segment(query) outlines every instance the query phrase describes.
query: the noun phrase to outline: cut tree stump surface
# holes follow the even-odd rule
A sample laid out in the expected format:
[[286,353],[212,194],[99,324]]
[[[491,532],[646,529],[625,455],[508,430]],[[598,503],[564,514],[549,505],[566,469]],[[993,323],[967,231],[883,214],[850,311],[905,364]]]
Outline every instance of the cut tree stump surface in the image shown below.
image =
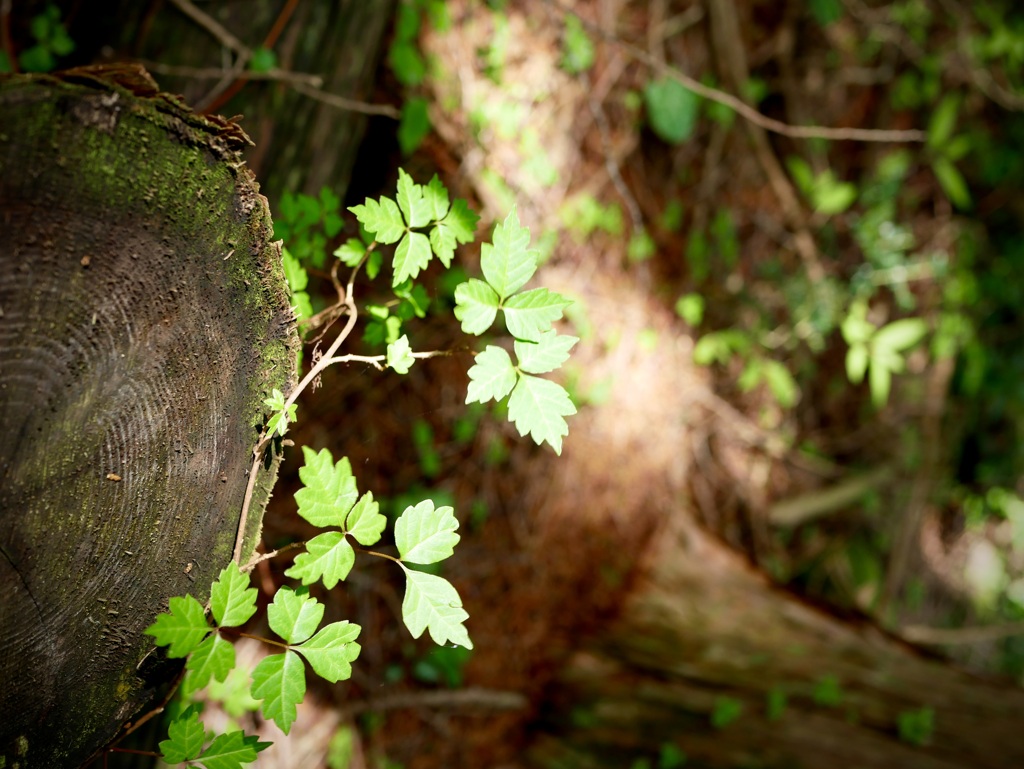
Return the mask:
[[[77,766],[89,759],[145,708],[180,666],[165,663],[143,631],[173,596],[190,592],[205,601],[212,579],[231,558],[255,442],[265,420],[263,398],[293,385],[297,339],[267,205],[238,154],[249,139],[234,123],[194,115],[181,102],[162,94],[141,69],[111,68],[0,79],[0,557],[0,765],[27,767]],[[273,456],[263,466],[247,528],[245,554],[252,551],[278,462]]]

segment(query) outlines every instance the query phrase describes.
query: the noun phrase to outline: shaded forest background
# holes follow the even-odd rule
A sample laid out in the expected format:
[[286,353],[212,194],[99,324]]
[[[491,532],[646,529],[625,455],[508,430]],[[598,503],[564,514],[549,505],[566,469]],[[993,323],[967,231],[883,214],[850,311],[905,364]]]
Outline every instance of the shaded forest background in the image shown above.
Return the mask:
[[[390,189],[400,165],[422,182],[435,172],[491,224],[515,205],[544,253],[543,281],[576,300],[565,327],[582,340],[565,381],[578,407],[562,459],[522,441],[498,414],[462,406],[471,350],[418,365],[405,378],[354,367],[331,370],[301,404],[293,441],[350,457],[357,477],[395,514],[424,494],[456,506],[464,541],[446,572],[466,601],[475,653],[410,641],[399,621],[400,594],[384,569],[359,563],[346,589],[325,594],[331,614],[361,623],[366,643],[352,682],[315,691],[292,735],[260,758],[259,766],[681,765],[771,765],[790,709],[811,723],[819,710],[886,736],[895,765],[940,766],[945,711],[889,690],[890,709],[873,712],[862,669],[773,664],[793,636],[757,649],[730,641],[771,613],[838,619],[823,635],[842,647],[838,626],[974,680],[992,687],[991,702],[1018,687],[1024,672],[1024,491],[1020,481],[1024,358],[1020,345],[1024,258],[1019,195],[1024,167],[1024,15],[1014,2],[818,0],[386,2],[108,2],[0,3],[5,66],[33,69],[130,59],[144,61],[161,85],[197,108],[239,118],[255,144],[248,156],[288,248],[326,279],[325,255],[355,230],[345,207]],[[409,330],[417,349],[447,349],[461,343],[450,315],[452,281],[428,274],[436,311]],[[308,536],[290,495],[298,484],[292,456],[264,521],[267,548]],[[647,713],[638,668],[660,683],[677,675],[699,682],[661,717]],[[680,84],[674,72],[739,99],[774,122],[754,122]],[[664,584],[689,586],[687,594],[653,606],[651,623],[637,625],[638,606]],[[290,562],[264,563],[257,580],[270,595]],[[843,755],[804,736],[805,756]],[[217,20],[215,29],[188,14],[190,6]],[[466,251],[461,268],[473,275],[478,254]],[[940,685],[923,666],[918,686]],[[792,125],[838,128],[836,137]]]

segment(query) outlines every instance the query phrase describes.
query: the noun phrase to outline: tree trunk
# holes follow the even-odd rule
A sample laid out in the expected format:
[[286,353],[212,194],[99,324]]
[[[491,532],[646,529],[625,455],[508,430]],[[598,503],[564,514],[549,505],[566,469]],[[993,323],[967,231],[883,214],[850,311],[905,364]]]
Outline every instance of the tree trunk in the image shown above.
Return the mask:
[[[0,464],[0,567],[4,588],[0,602],[0,765],[26,767],[78,766],[111,740],[176,672],[142,633],[173,596],[190,592],[204,601],[212,579],[231,558],[256,438],[265,420],[263,398],[293,385],[297,338],[265,199],[238,157],[247,136],[231,122],[199,117],[157,89],[141,69],[114,68],[0,80]],[[260,472],[245,534],[245,554],[252,551],[279,459],[273,454]]]
[[[686,767],[756,767],[794,769],[830,766],[869,769],[992,769],[1024,765],[1020,728],[1024,723],[1024,691],[971,676],[882,633],[872,625],[843,622],[774,587],[731,552],[680,518],[672,531],[660,537],[652,565],[625,606],[622,616],[574,658],[550,690],[529,761],[533,766],[622,767],[644,758],[653,767],[668,744],[686,752]],[[922,730],[900,736],[900,722],[928,709],[935,728]],[[741,709],[733,722],[714,728],[712,715],[738,703]],[[785,705],[770,716],[768,703],[770,697],[784,697]]]

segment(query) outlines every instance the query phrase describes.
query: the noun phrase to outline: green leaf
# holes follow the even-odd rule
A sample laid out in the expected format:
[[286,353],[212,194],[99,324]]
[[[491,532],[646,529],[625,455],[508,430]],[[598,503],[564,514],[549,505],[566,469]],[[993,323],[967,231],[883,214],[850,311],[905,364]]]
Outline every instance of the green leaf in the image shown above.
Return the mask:
[[310,596],[305,588],[294,590],[288,587],[282,587],[276,593],[273,601],[267,608],[268,622],[272,630],[291,644],[298,644],[308,639],[313,634],[323,617],[325,606]]
[[927,323],[922,318],[905,318],[890,323],[879,330],[873,337],[871,341],[874,348],[880,350],[900,351],[908,349],[919,343],[928,331]]
[[318,453],[303,445],[305,464],[299,471],[299,476],[305,487],[294,493],[299,515],[315,526],[322,527],[333,526],[344,527],[345,518],[358,497],[357,487],[347,456],[334,464],[330,450],[323,449]]
[[203,608],[192,595],[172,597],[169,602],[169,612],[161,614],[157,617],[155,622],[144,630],[144,634],[151,635],[158,646],[168,646],[167,656],[171,658],[183,658],[194,650],[211,630],[205,616]]
[[456,244],[456,239],[454,230],[448,224],[440,223],[431,228],[429,239],[432,251],[446,268],[450,267],[451,262],[454,256]]
[[500,302],[500,296],[486,283],[477,279],[471,279],[456,286],[454,294],[456,304],[454,310],[455,317],[461,322],[462,332],[469,334],[479,335],[487,331],[494,322]]
[[387,523],[386,517],[379,513],[379,505],[374,500],[371,492],[366,492],[348,515],[346,524],[348,532],[362,545],[369,546],[378,542]]
[[428,208],[430,221],[439,222],[445,218],[451,208],[448,191],[435,173],[430,181],[423,189],[423,194],[424,202]]
[[871,394],[872,402],[875,407],[880,409],[885,405],[888,399],[891,387],[891,372],[889,368],[884,365],[880,365],[878,361],[873,360],[869,372],[869,387]]
[[470,380],[467,393],[466,403],[484,403],[492,399],[499,401],[511,392],[516,383],[517,375],[509,355],[504,349],[489,344],[483,352],[479,353],[468,373]]
[[593,43],[585,31],[579,17],[567,13],[565,20],[565,31],[563,43],[563,53],[561,65],[564,70],[571,74],[578,74],[589,70],[593,65],[595,57],[595,51]]
[[410,42],[396,41],[391,46],[388,53],[388,61],[396,77],[403,86],[417,86],[422,82],[426,74],[426,64],[416,45]]
[[816,211],[829,216],[839,214],[846,210],[857,200],[857,187],[851,183],[842,183],[830,178],[818,180],[813,192],[813,199]]
[[431,122],[429,116],[427,100],[419,97],[407,98],[401,108],[397,134],[400,150],[404,156],[409,156],[420,146],[431,130]]
[[863,379],[867,369],[869,358],[867,346],[862,343],[858,342],[851,345],[848,350],[845,362],[849,381],[854,384],[859,384]]
[[544,332],[551,328],[552,323],[562,317],[563,310],[572,303],[560,295],[545,288],[539,288],[517,294],[508,299],[503,306],[506,325],[510,334],[517,339],[538,342]]
[[338,258],[347,266],[354,267],[359,264],[366,252],[366,247],[360,239],[356,238],[349,238],[345,243],[337,248],[332,254]]
[[402,607],[404,621],[413,638],[419,638],[426,629],[435,643],[442,645],[450,642],[472,649],[473,645],[463,624],[469,615],[462,607],[462,603],[453,585],[441,577],[412,570],[402,565],[407,579],[407,585]]
[[416,505],[407,507],[395,523],[395,541],[402,560],[418,564],[432,564],[450,557],[461,537],[455,532],[459,525],[450,506],[439,507],[435,510],[433,500],[427,499]]
[[955,127],[961,98],[956,94],[947,94],[939,104],[932,116],[927,133],[927,148],[935,150],[947,143]]
[[392,285],[397,286],[407,279],[416,277],[428,264],[432,253],[428,237],[422,233],[408,231],[402,239],[396,249],[393,262],[394,275]]
[[649,83],[643,91],[650,125],[655,134],[670,144],[679,144],[691,137],[695,127],[700,105],[700,98],[672,77],[666,77]]
[[263,700],[262,710],[265,717],[272,719],[286,735],[297,716],[297,706],[304,698],[306,687],[303,662],[297,654],[290,650],[282,654],[271,655],[265,658],[257,665],[252,674],[252,694],[254,698]]
[[474,241],[476,227],[480,217],[470,208],[464,199],[458,198],[453,201],[447,214],[442,221],[454,234],[457,241],[464,244]]
[[407,374],[414,362],[415,362],[408,339],[406,335],[402,335],[399,339],[387,346],[386,357],[387,365],[402,375]]
[[293,256],[287,248],[282,248],[282,265],[287,284],[289,288],[293,293],[305,290],[308,285],[308,275],[306,270],[302,266],[298,259]]
[[201,753],[203,744],[205,740],[205,730],[199,719],[199,708],[198,704],[192,704],[171,722],[168,728],[168,739],[160,742],[158,747],[165,762],[172,764],[193,760]]
[[563,417],[575,414],[576,410],[566,390],[556,383],[538,377],[523,375],[513,390],[508,405],[508,417],[515,425],[520,435],[525,436],[528,432],[538,445],[546,441],[552,446],[557,454],[561,453],[562,437],[568,434],[568,427]]
[[242,573],[237,564],[232,562],[222,570],[211,588],[211,611],[217,624],[222,627],[236,627],[245,623],[256,611],[257,590],[252,587],[249,575]]
[[364,204],[351,207],[347,210],[352,212],[363,227],[374,236],[377,241],[383,244],[395,243],[400,239],[407,229],[398,206],[395,201],[383,195],[378,201],[369,198],[365,200]]
[[543,374],[559,368],[568,358],[572,347],[580,340],[575,336],[559,335],[552,329],[542,333],[537,342],[530,342],[517,339],[514,343],[514,348],[518,361],[518,369],[531,374]]
[[520,225],[515,207],[514,206],[504,221],[495,228],[492,244],[484,243],[481,249],[481,268],[487,282],[502,299],[508,297],[524,285],[533,275],[537,267],[537,255],[535,251],[528,248],[530,240],[529,229]]
[[332,531],[318,535],[306,543],[306,552],[297,556],[292,567],[285,571],[286,576],[301,580],[304,586],[321,579],[327,589],[333,589],[339,581],[345,580],[350,572],[355,560],[355,553],[342,532]]
[[215,632],[204,640],[193,652],[187,660],[186,667],[189,673],[182,688],[183,694],[188,695],[206,686],[212,677],[222,683],[235,665],[235,651],[233,645]]
[[971,204],[971,196],[965,180],[953,163],[946,158],[940,157],[933,161],[932,168],[943,190],[955,206],[960,209],[968,209]]
[[267,432],[269,436],[276,431],[283,436],[287,430],[288,426],[295,418],[297,405],[293,403],[285,411],[285,404],[286,400],[280,390],[274,388],[271,397],[264,400],[264,404],[273,412],[267,422]]
[[397,203],[409,227],[425,227],[430,221],[431,208],[424,199],[424,191],[422,186],[415,183],[410,175],[400,168],[398,172],[399,176],[397,186]]
[[199,759],[200,763],[208,769],[240,769],[243,765],[255,762],[258,753],[270,746],[270,742],[260,742],[255,735],[246,735],[241,731],[234,731],[223,734],[217,735]]
[[799,386],[786,366],[775,360],[765,360],[763,368],[763,376],[768,387],[782,408],[790,408],[795,405],[799,397]]
[[248,66],[249,70],[258,73],[264,73],[274,69],[278,66],[276,54],[272,50],[262,47],[253,50]]
[[333,684],[351,677],[351,664],[359,655],[361,648],[355,641],[361,630],[360,626],[346,621],[341,621],[327,625],[305,643],[296,647],[296,651],[304,656],[318,675]]

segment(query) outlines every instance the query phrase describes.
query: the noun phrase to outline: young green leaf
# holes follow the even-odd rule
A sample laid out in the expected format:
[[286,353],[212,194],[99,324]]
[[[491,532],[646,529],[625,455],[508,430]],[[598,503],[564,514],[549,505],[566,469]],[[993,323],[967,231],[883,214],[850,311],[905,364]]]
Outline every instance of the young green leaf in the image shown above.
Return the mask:
[[422,233],[416,232],[407,232],[395,250],[393,262],[393,286],[398,286],[407,279],[416,277],[428,264],[432,254],[431,247],[428,237]]
[[271,397],[264,400],[264,404],[273,412],[267,423],[267,434],[272,434],[276,431],[284,435],[291,421],[294,421],[297,407],[294,403],[285,408],[286,399],[281,391],[274,388]]
[[516,383],[517,375],[509,355],[504,349],[489,344],[483,352],[479,353],[468,373],[470,380],[467,393],[466,403],[484,403],[492,399],[499,401],[511,392]]
[[165,762],[169,764],[174,764],[194,760],[201,752],[205,737],[205,730],[199,719],[199,708],[198,704],[193,704],[172,721],[168,728],[168,739],[160,742],[158,747]]
[[551,381],[528,375],[522,375],[512,392],[508,405],[508,417],[515,425],[520,435],[525,436],[528,432],[538,445],[545,441],[551,445],[557,454],[561,453],[562,438],[568,434],[568,427],[563,417],[575,414],[576,410],[565,389]]
[[486,243],[481,246],[481,268],[487,282],[503,300],[517,291],[533,276],[537,266],[537,253],[528,248],[530,239],[529,229],[521,226],[514,206],[504,221],[495,228],[492,245]]
[[888,399],[891,387],[891,370],[877,361],[873,361],[868,374],[869,378],[869,387],[871,394],[872,402],[875,407],[880,409],[885,406]]
[[399,339],[387,346],[387,351],[386,355],[387,365],[393,369],[399,374],[407,374],[409,370],[415,361],[411,349],[408,339],[406,335],[402,335]]
[[455,317],[461,322],[461,328],[464,333],[477,335],[484,333],[494,322],[500,302],[500,296],[486,283],[477,279],[471,279],[456,286],[454,295],[456,304],[454,310]]
[[349,238],[345,243],[337,248],[333,253],[338,258],[348,267],[354,267],[359,264],[366,252],[366,246],[358,238]]
[[318,675],[333,684],[351,677],[351,664],[359,655],[361,648],[355,641],[361,630],[360,626],[346,621],[341,621],[327,625],[311,638],[295,650],[303,655]]
[[428,629],[432,640],[440,646],[450,642],[472,649],[473,645],[463,624],[469,615],[462,607],[462,603],[455,588],[446,580],[437,576],[411,570],[402,565],[407,579],[407,586],[402,608],[404,621],[413,638],[418,638]]
[[545,288],[539,288],[514,295],[505,302],[504,309],[506,325],[510,334],[517,339],[538,342],[543,332],[551,328],[552,323],[562,317],[563,310],[572,303],[560,295]]
[[318,580],[322,580],[327,589],[333,589],[339,581],[345,580],[350,572],[355,560],[355,553],[342,532],[332,531],[317,536],[306,543],[306,552],[297,556],[292,567],[285,571],[286,576],[301,580],[303,585],[309,585]]
[[257,758],[257,754],[272,744],[268,742],[260,742],[255,735],[246,735],[240,730],[217,735],[198,761],[207,769],[241,769],[243,765],[254,762]]
[[395,243],[400,239],[407,229],[400,210],[395,201],[383,195],[379,201],[367,198],[363,204],[351,207],[347,210],[352,212],[363,227],[374,236],[377,241],[383,244]]
[[927,324],[922,318],[904,318],[892,322],[880,329],[873,337],[871,341],[873,348],[897,351],[909,349],[920,342],[927,332]]
[[300,480],[306,485],[294,494],[299,515],[315,526],[322,527],[332,526],[343,527],[346,516],[358,498],[356,482],[351,471],[351,466],[347,458],[343,458],[335,464],[329,450],[323,449],[318,453],[303,445],[305,464],[299,471]]
[[433,252],[439,259],[446,269],[449,267],[454,256],[456,245],[456,237],[453,229],[444,223],[439,223],[431,229],[429,237],[430,245]]
[[379,513],[379,504],[374,501],[372,492],[366,492],[347,516],[346,524],[348,532],[362,545],[369,546],[378,542],[387,523],[386,517]]
[[172,597],[169,602],[169,612],[160,614],[154,623],[144,630],[144,634],[151,635],[158,646],[168,646],[167,656],[171,658],[185,657],[196,648],[211,629],[206,619],[203,608],[192,595]]
[[211,588],[211,611],[218,627],[236,627],[242,625],[256,612],[257,590],[250,585],[250,577],[240,571],[238,565],[232,562],[222,570]]
[[445,226],[451,229],[457,241],[464,244],[474,241],[476,227],[480,217],[470,208],[464,199],[458,198],[453,201],[447,214],[442,221]]
[[424,199],[424,191],[422,186],[415,183],[410,175],[400,168],[397,186],[397,203],[409,227],[417,228],[426,226],[431,219],[431,207]]
[[514,343],[514,349],[517,357],[520,370],[533,374],[543,374],[559,368],[568,358],[571,349],[579,340],[576,336],[558,335],[555,330],[551,329],[542,333],[537,342],[530,342],[517,339]]
[[252,674],[252,694],[254,698],[263,700],[262,708],[264,716],[273,720],[286,735],[297,716],[297,706],[304,698],[306,687],[303,662],[297,654],[289,650],[282,654],[271,655],[265,658],[257,665]]
[[193,652],[187,660],[186,667],[189,672],[182,686],[183,694],[188,695],[206,686],[212,677],[222,683],[233,668],[236,660],[234,646],[215,632],[204,640]]
[[449,194],[443,183],[440,180],[436,173],[427,185],[423,187],[423,199],[428,208],[430,221],[439,222],[445,218],[450,208]]
[[273,602],[268,606],[267,612],[268,622],[272,630],[291,644],[299,644],[311,637],[324,616],[324,605],[310,596],[305,588],[299,590],[283,587],[276,592]]
[[403,561],[419,564],[431,564],[445,559],[451,556],[460,536],[455,532],[459,525],[450,506],[439,507],[435,510],[433,500],[427,499],[416,505],[407,507],[395,523],[395,541]]

